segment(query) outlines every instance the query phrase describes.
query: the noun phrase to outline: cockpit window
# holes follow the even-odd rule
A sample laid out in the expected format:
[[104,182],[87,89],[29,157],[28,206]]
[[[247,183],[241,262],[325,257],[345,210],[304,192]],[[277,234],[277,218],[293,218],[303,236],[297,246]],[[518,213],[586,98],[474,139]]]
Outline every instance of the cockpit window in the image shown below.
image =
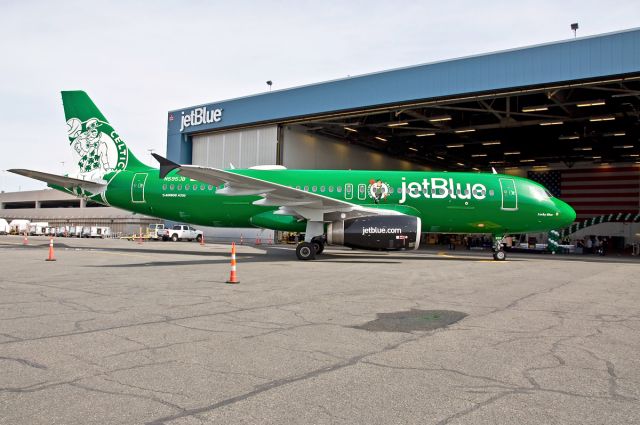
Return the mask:
[[532,196],[537,200],[542,201],[547,200],[552,197],[551,193],[546,189],[542,187],[535,186],[531,186],[530,189]]

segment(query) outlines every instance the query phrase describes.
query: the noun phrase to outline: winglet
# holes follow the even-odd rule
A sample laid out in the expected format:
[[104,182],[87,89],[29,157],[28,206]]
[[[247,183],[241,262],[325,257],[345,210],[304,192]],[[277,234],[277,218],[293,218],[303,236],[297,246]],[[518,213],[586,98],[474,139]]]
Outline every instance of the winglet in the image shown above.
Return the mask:
[[155,153],[152,153],[152,156],[158,161],[160,165],[160,169],[159,178],[162,179],[171,171],[180,167],[180,165],[169,160]]

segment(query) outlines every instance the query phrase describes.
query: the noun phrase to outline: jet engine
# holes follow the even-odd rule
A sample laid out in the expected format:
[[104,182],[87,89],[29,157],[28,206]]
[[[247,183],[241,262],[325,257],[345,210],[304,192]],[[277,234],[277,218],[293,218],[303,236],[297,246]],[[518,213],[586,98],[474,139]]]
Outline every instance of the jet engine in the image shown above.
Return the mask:
[[417,249],[420,243],[421,229],[421,221],[419,217],[404,215],[389,215],[385,216],[369,216],[331,222],[327,228],[327,244],[342,245],[356,249],[377,250],[388,250]]

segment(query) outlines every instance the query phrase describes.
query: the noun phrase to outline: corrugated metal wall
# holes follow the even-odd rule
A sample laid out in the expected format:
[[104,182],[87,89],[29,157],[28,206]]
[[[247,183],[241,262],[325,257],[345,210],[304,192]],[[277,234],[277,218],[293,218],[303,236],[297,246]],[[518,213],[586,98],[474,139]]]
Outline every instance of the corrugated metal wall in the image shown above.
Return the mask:
[[231,163],[238,168],[246,168],[257,165],[271,165],[276,164],[277,140],[277,126],[264,127],[224,132],[226,133],[195,135],[192,140],[192,164],[224,169],[229,168]]

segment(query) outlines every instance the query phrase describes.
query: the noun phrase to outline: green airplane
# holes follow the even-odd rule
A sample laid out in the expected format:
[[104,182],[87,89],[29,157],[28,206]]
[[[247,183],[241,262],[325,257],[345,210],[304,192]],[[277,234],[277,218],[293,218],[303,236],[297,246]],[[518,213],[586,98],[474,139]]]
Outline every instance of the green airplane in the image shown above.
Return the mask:
[[418,249],[422,233],[492,234],[494,238],[494,260],[505,260],[503,238],[509,234],[544,232],[570,225],[576,218],[575,211],[566,203],[553,197],[542,185],[524,178],[494,173],[422,172],[371,170],[288,170],[281,166],[259,166],[246,169],[219,169],[193,165],[180,165],[153,153],[160,164],[159,170],[139,161],[84,91],[63,91],[62,96],[70,145],[76,161],[76,171],[64,176],[23,169],[13,169],[8,171],[46,182],[51,187],[105,205],[169,220],[214,227],[254,227],[305,233],[304,241],[297,246],[296,253],[300,260],[312,260],[322,253],[326,244],[342,245],[358,249],[383,250]]

